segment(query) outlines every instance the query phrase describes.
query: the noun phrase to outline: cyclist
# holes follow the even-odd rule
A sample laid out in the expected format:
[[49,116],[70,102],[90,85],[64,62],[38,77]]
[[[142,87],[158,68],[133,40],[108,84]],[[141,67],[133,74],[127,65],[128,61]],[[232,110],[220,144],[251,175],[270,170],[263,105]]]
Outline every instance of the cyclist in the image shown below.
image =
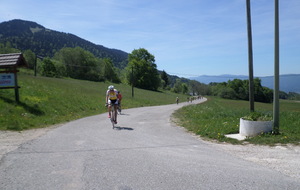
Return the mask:
[[118,100],[118,110],[121,115],[121,107],[122,95],[120,91],[116,91],[118,92],[117,96]]
[[106,106],[108,106],[109,116],[110,119],[111,115],[111,106],[114,106],[115,114],[114,112],[115,116],[115,124],[117,124],[117,110],[118,100],[117,96],[118,94],[116,88],[115,90],[113,85],[110,85],[108,88],[107,92],[106,93]]

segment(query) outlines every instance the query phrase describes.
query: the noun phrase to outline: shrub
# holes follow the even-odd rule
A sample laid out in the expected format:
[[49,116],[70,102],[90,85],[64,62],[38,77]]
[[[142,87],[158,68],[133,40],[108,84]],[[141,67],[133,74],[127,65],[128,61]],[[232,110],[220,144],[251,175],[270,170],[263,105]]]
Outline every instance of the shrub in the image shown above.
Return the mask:
[[242,117],[244,120],[255,121],[271,121],[272,119],[272,115],[269,113],[255,112],[251,112],[249,115]]

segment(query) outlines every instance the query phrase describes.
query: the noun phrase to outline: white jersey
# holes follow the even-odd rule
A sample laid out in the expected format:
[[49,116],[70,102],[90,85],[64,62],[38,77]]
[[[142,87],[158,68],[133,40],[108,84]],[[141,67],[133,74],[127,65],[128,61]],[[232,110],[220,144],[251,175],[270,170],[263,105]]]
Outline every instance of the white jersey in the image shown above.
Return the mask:
[[108,95],[108,99],[111,100],[117,100],[117,96],[118,92],[114,89],[113,91],[107,90],[106,95],[107,97]]

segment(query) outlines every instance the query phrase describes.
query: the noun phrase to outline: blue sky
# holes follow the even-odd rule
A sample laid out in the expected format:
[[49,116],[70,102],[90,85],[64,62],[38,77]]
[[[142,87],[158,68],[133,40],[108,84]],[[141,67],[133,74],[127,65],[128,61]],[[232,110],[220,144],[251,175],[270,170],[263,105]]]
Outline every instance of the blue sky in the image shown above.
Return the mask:
[[[131,53],[134,49],[145,48],[155,57],[158,70],[165,70],[167,73],[185,77],[189,77],[201,75],[218,75],[225,74],[248,75],[247,33],[246,18],[246,0],[110,0],[53,0],[49,1],[41,0],[11,0],[7,1],[1,0],[0,13],[0,22],[16,19],[20,19],[37,22],[47,28],[62,32],[71,33],[97,44]],[[251,4],[254,64],[254,76],[270,76],[274,74],[274,0],[252,0]],[[279,0],[280,16],[280,74],[300,74],[300,0]]]

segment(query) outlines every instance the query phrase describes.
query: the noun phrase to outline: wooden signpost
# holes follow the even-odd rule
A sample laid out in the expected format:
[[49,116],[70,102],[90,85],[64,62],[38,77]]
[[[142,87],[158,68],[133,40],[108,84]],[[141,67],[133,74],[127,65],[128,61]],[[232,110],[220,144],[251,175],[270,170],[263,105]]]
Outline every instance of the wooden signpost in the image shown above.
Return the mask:
[[18,103],[19,101],[19,89],[17,77],[17,72],[20,72],[16,69],[19,67],[27,67],[27,64],[24,58],[22,53],[14,53],[10,54],[0,54],[0,89],[14,89],[15,91],[15,98]]

